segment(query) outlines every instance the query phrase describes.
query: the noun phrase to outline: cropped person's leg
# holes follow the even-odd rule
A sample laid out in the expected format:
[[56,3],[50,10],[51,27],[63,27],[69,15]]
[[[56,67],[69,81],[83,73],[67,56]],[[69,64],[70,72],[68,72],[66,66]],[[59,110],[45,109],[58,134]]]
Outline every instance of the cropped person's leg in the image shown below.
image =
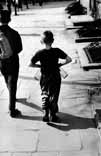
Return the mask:
[[20,111],[16,109],[16,97],[17,85],[18,75],[18,71],[15,72],[17,73],[11,74],[3,74],[5,80],[9,93],[9,108],[10,116],[12,117],[16,117],[22,113]]

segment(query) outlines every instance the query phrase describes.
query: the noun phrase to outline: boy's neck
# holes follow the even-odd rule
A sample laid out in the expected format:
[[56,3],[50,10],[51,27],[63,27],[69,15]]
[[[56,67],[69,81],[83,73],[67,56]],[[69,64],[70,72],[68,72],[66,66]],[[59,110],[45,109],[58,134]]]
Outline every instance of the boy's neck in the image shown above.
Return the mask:
[[8,26],[8,23],[0,23],[0,26]]
[[51,49],[51,45],[45,45],[46,49]]

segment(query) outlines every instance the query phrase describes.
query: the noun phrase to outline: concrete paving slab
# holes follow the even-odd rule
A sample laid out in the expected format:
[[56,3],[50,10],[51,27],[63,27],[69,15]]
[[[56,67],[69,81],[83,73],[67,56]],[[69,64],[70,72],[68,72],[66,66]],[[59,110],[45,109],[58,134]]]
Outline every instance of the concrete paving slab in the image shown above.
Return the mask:
[[42,115],[43,112],[41,106],[39,105],[35,102],[27,102],[26,98],[22,98],[18,100],[22,101],[17,103],[17,107],[20,111],[21,109],[22,114],[24,115],[28,115],[28,113],[31,113],[30,116],[35,116],[33,115],[37,116],[38,115]]
[[5,152],[4,153],[0,152],[0,156],[12,156],[11,153]]
[[98,131],[99,139],[100,139],[99,143],[98,147],[99,145],[99,156],[101,155],[101,122],[99,120],[97,131]]
[[70,85],[62,84],[61,88],[60,99],[59,106],[62,112],[63,111],[65,114],[66,112],[75,116],[77,116],[85,118],[93,118],[92,106],[93,105],[89,104],[89,100],[88,91],[86,86],[78,85]]
[[[21,80],[20,83],[21,83],[18,89],[18,91],[17,95],[20,99],[21,95],[19,94],[24,94],[25,91],[27,95],[28,93],[28,96],[27,97],[25,96],[27,98],[30,98],[32,95],[32,97],[36,95],[34,95],[35,93],[40,96],[40,89],[39,82],[34,80],[34,78],[33,76],[33,80]],[[36,93],[35,91],[36,89]]]
[[6,99],[1,99],[0,97],[0,106],[1,110],[0,108],[0,113],[3,112],[8,112],[9,99],[8,98]]
[[7,88],[6,88],[2,91],[1,98],[1,99],[6,100],[9,98],[9,94]]
[[0,127],[1,129],[4,128],[4,130],[8,128],[9,128],[15,131],[16,129],[19,130],[31,130],[37,132],[39,131],[42,126],[43,128],[43,122],[40,122],[42,119],[41,115],[36,114],[34,113],[30,113],[30,115],[28,115],[29,113],[28,114],[26,113],[20,117],[18,118],[11,118],[8,113],[0,113]]
[[17,107],[23,111],[24,112],[29,112],[27,111],[32,112],[37,112],[35,111],[40,112],[42,113],[43,111],[42,112],[41,98],[41,94],[39,86],[39,84],[37,85],[33,85],[33,88],[24,89],[24,87],[21,88],[23,89],[20,88],[17,95]]
[[31,153],[13,153],[12,156],[31,156]]
[[0,77],[0,99],[6,99],[4,100],[8,99],[8,92],[7,87],[5,83],[5,81],[2,75]]
[[5,151],[13,152],[17,151],[18,152],[23,152],[21,151],[25,152],[26,150],[26,152],[30,151],[33,152],[31,151],[36,151],[37,142],[38,140],[38,136],[37,132],[26,130],[24,131],[20,130],[20,131],[16,129],[16,130],[8,128],[4,129],[1,128],[0,131],[0,151],[4,152]]
[[97,129],[95,128],[96,129],[92,128],[89,128],[85,130],[80,130],[80,133],[82,145],[82,149],[84,150],[88,150],[95,153],[97,151],[99,151],[99,145],[100,141],[99,137],[97,133]]
[[37,153],[32,153],[32,155],[30,156],[58,156],[58,152],[35,152]]
[[98,156],[98,152],[92,152],[86,151],[80,150],[82,151],[75,151],[65,152],[61,152],[59,156]]
[[26,100],[29,96],[29,90],[31,89],[27,88],[19,88],[19,91],[17,93],[17,99],[26,98]]
[[101,156],[101,140],[99,146],[99,152]]
[[100,95],[93,95],[92,100],[93,105],[94,104],[95,109],[99,109],[100,111],[101,107],[101,93],[98,94]]
[[[74,100],[69,99],[68,100],[64,100],[62,103],[62,106],[60,106],[62,112],[76,116],[84,118],[90,118],[88,119],[94,118],[94,111],[91,110],[92,106],[88,104],[84,103],[84,104],[81,103],[80,105],[78,102],[79,100],[83,100],[81,99],[72,99]],[[72,103],[72,105],[68,105],[71,104]],[[76,102],[77,105],[75,105]]]
[[56,125],[50,123],[48,124],[52,127],[48,127],[47,129],[42,129],[40,132],[39,142],[38,147],[38,151],[63,151],[76,150],[80,150],[81,146],[81,143],[79,134],[78,130],[71,130],[67,132],[61,131],[58,129],[56,128],[55,130],[54,128]]

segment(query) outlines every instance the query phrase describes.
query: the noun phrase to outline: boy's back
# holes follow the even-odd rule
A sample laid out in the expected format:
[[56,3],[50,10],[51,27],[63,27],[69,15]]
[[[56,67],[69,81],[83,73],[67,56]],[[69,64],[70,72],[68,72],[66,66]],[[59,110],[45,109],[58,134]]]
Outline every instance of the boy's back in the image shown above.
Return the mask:
[[43,49],[38,51],[32,60],[32,62],[37,61],[37,60],[40,61],[41,65],[41,70],[42,74],[50,74],[54,73],[59,72],[59,67],[58,62],[60,57],[61,59],[66,57],[66,55],[63,51],[58,48],[51,48],[49,49]]

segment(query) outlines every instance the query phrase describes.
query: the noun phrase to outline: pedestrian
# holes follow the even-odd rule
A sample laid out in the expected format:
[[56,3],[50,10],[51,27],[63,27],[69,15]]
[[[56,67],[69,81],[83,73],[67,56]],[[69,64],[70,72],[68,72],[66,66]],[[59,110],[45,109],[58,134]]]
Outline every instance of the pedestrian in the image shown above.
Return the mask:
[[[44,44],[45,48],[42,49],[37,51],[34,56],[33,56],[31,60],[31,64],[33,67],[37,67],[41,68],[41,72],[40,85],[41,89],[42,103],[42,108],[44,112],[43,121],[47,122],[50,121],[54,122],[58,120],[58,117],[56,113],[58,112],[58,99],[60,90],[61,80],[60,72],[59,67],[66,64],[71,62],[71,58],[65,53],[61,49],[53,47],[52,46],[53,40],[54,42],[54,37],[52,32],[48,30],[48,31],[43,32],[41,39],[41,43]],[[61,61],[63,62],[61,63],[59,63],[59,59],[65,59]],[[37,62],[39,61],[40,63]]]
[[11,8],[12,0],[6,0],[6,4],[7,8],[11,14]]
[[1,3],[0,4],[0,12],[3,8],[3,7]]
[[41,8],[43,4],[43,0],[39,0],[39,5]]
[[16,99],[17,83],[19,71],[19,58],[18,54],[22,51],[22,43],[21,38],[18,32],[13,29],[9,26],[9,23],[11,19],[11,15],[9,11],[7,10],[2,10],[0,13],[0,68],[1,72],[4,77],[9,93],[9,112],[11,117],[16,117],[22,114],[21,113],[17,108],[16,110]]

